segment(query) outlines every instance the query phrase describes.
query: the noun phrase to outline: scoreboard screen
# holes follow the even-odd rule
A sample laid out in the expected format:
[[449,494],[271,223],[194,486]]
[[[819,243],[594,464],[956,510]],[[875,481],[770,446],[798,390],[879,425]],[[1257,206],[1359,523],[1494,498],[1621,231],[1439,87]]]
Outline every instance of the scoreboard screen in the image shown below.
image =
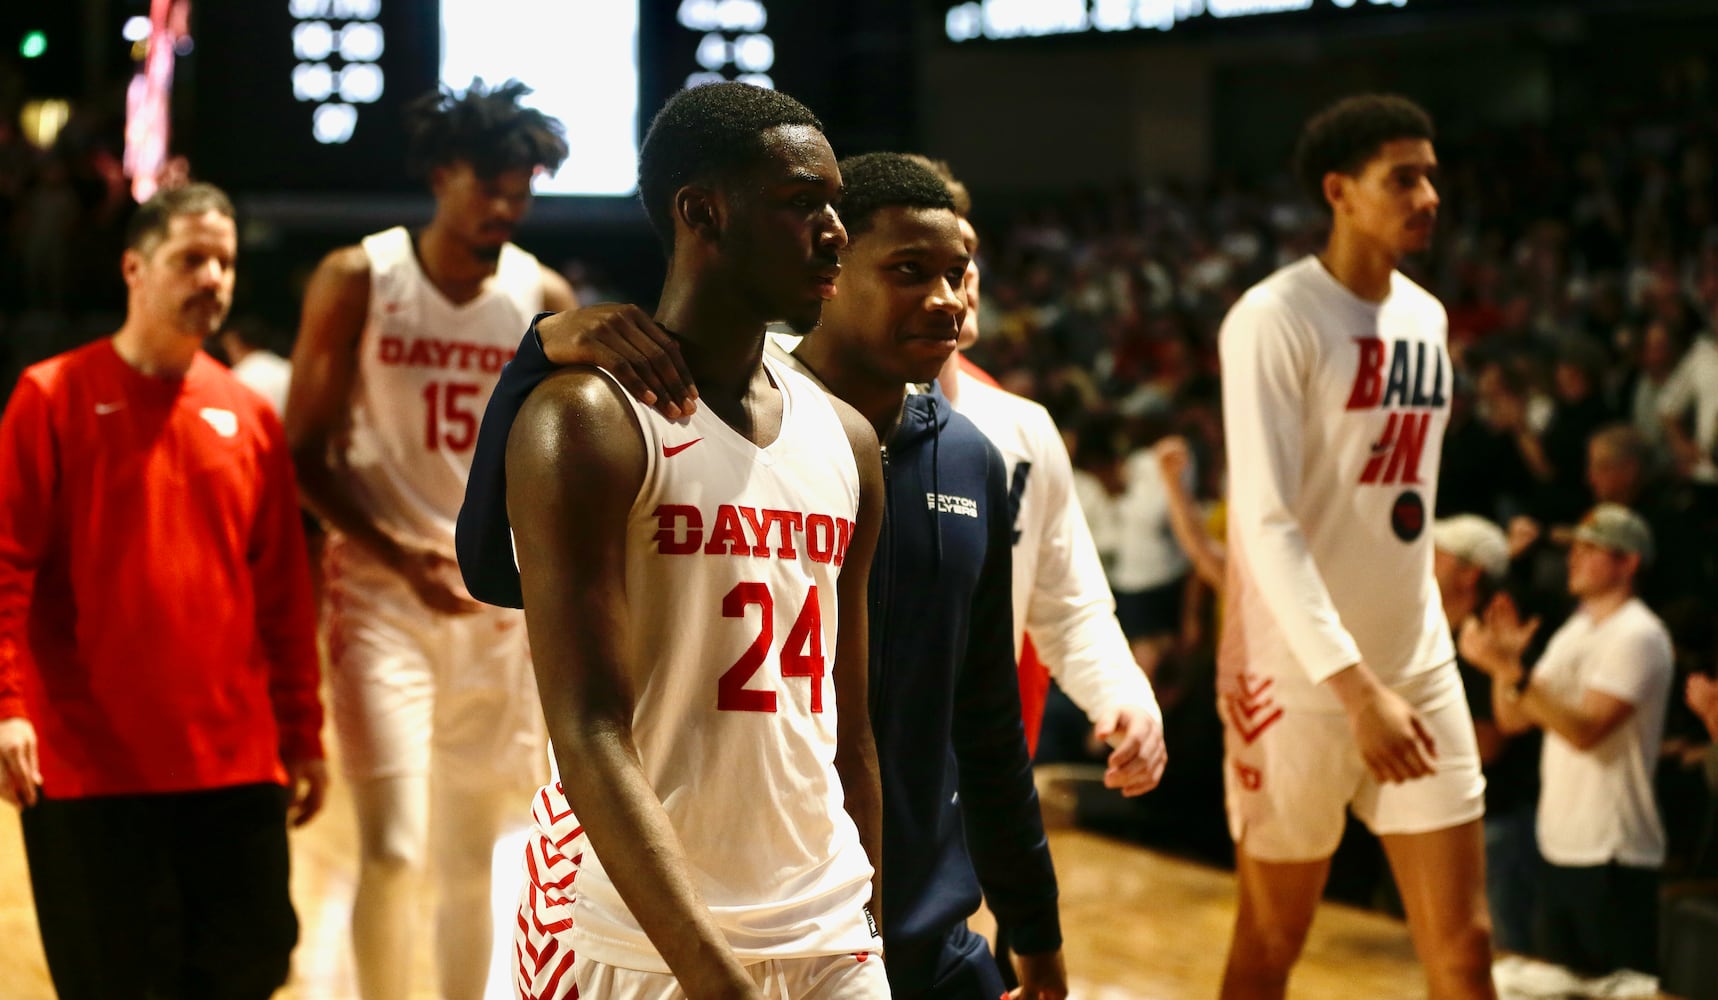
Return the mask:
[[675,89],[700,82],[731,78],[773,87],[778,74],[775,13],[792,30],[806,19],[783,0],[275,0],[257,3],[205,0],[193,5],[194,51],[180,58],[175,89],[192,113],[183,116],[178,144],[188,148],[201,174],[243,193],[398,193],[418,190],[404,163],[403,108],[437,85],[460,91],[479,78],[491,86],[516,78],[534,89],[526,102],[561,120],[572,152],[560,171],[537,181],[538,194],[602,197],[633,194],[639,141],[652,113]]

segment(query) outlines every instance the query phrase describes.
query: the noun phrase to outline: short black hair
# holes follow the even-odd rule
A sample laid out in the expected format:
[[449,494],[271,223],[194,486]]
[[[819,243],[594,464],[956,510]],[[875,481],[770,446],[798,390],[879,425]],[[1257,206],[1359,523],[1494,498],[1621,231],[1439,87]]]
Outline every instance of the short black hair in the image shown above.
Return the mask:
[[432,91],[412,101],[404,110],[409,165],[414,174],[426,177],[433,168],[461,161],[468,162],[480,178],[492,178],[506,171],[542,167],[552,171],[559,168],[570,152],[562,123],[536,109],[520,105],[519,101],[533,89],[513,78],[490,90],[481,79],[476,79],[461,95],[445,88]]
[[849,157],[838,162],[844,186],[839,212],[850,239],[855,239],[869,229],[877,212],[883,208],[899,207],[955,210],[955,202],[948,186],[933,170],[907,154],[878,152]]
[[1331,171],[1356,176],[1387,142],[1405,139],[1434,140],[1435,132],[1431,118],[1425,110],[1407,98],[1388,94],[1366,94],[1345,98],[1316,115],[1303,128],[1294,153],[1294,174],[1306,194],[1321,208],[1330,209],[1323,191],[1323,179]]
[[654,117],[640,149],[638,173],[639,196],[651,224],[666,250],[673,250],[674,232],[671,202],[676,191],[690,183],[723,181],[756,161],[763,153],[762,134],[778,127],[805,126],[823,132],[822,122],[800,102],[774,90],[736,82],[717,82],[682,90],[672,95]]
[[213,210],[231,219],[236,217],[232,202],[224,190],[205,182],[194,182],[179,187],[160,190],[140,206],[132,215],[127,225],[125,247],[147,255],[166,235],[173,217],[199,214]]

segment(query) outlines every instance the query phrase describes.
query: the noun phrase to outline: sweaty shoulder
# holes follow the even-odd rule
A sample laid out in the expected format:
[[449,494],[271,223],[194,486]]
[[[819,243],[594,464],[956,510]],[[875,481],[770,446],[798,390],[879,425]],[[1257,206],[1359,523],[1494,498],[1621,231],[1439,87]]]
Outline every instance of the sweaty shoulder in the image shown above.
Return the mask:
[[634,410],[613,381],[590,366],[574,366],[554,372],[535,387],[523,404],[509,434],[507,461],[510,482],[529,468],[627,472],[635,465],[641,480],[645,455],[642,433]]
[[344,285],[361,287],[367,290],[371,275],[371,264],[369,256],[361,244],[354,244],[336,249],[323,258],[317,269],[317,276]]

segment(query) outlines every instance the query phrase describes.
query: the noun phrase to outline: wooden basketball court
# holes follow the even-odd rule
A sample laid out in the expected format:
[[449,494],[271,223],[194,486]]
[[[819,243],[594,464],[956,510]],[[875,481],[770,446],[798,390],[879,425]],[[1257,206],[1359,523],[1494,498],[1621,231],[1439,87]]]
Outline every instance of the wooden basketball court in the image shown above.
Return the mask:
[[[1075,1000],[1176,1000],[1216,996],[1234,910],[1233,875],[1074,830],[1062,829],[1052,833],[1052,846],[1061,882],[1065,953]],[[355,870],[355,829],[350,803],[337,787],[326,812],[306,830],[294,835],[294,895],[302,925],[293,983],[280,997],[307,1000],[356,997],[345,929]],[[1403,924],[1388,917],[1329,904],[1321,912],[1290,996],[1312,1000],[1416,1000],[1427,995]],[[16,811],[0,806],[0,974],[0,995],[9,1000],[49,1000],[53,997],[36,931]],[[422,998],[433,998],[428,958],[421,957],[418,970]]]

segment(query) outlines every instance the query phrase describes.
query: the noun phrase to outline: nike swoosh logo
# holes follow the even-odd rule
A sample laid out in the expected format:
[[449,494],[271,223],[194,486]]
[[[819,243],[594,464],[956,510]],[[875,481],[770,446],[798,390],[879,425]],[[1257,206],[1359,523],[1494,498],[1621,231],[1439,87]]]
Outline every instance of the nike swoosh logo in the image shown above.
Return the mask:
[[94,410],[97,415],[107,415],[123,408],[126,404],[123,402],[116,402],[114,403],[98,403],[94,405]]
[[663,444],[663,453],[664,457],[671,457],[700,442],[703,438],[699,438],[679,445],[669,446],[665,441]]

